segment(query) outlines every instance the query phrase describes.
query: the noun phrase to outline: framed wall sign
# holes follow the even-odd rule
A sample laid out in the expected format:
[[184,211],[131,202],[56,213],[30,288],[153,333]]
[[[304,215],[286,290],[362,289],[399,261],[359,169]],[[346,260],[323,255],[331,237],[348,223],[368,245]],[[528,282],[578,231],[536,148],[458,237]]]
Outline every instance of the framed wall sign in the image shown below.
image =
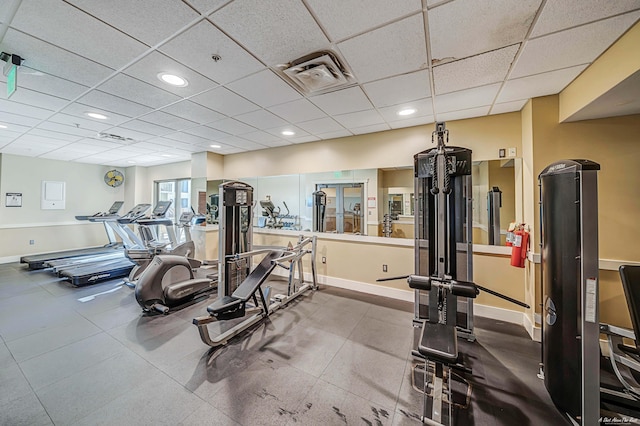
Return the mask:
[[5,206],[8,207],[22,207],[22,193],[6,193],[6,199]]

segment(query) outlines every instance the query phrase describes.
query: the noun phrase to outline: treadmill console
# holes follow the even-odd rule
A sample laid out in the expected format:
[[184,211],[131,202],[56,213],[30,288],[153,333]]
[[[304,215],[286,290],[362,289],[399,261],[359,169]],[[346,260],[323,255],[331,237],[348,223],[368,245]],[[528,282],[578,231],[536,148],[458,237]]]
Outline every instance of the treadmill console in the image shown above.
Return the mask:
[[194,213],[192,212],[186,211],[188,212],[183,212],[180,217],[179,220],[180,225],[189,225],[192,220],[194,216]]
[[117,214],[119,210],[120,210],[124,203],[124,201],[115,201],[108,211],[107,215],[113,215]]
[[169,200],[167,201],[158,201],[152,212],[152,217],[155,218],[159,218],[164,217],[167,212],[169,209],[173,201]]

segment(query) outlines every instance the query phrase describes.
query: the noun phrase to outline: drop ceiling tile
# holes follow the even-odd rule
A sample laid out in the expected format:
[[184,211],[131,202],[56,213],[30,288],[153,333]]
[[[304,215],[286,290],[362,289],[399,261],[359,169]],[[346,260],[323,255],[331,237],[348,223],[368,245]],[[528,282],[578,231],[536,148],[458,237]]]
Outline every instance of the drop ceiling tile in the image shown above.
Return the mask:
[[428,116],[410,118],[408,119],[399,120],[390,122],[389,124],[392,129],[404,128],[433,123],[434,119],[433,115],[426,115]]
[[[191,134],[183,132],[177,132],[171,134],[165,135],[165,139],[171,139],[180,142],[192,144],[206,144],[210,143],[209,139]],[[153,138],[148,141],[157,141],[159,138]],[[214,129],[210,129],[212,133]]]
[[2,144],[5,144],[10,142],[14,140],[20,136],[23,132],[15,132],[9,131],[6,129],[2,129],[2,132],[0,132],[0,140]]
[[70,100],[77,97],[89,89],[89,87],[66,80],[29,68],[26,64],[18,68],[17,75],[18,86],[20,90],[16,91],[15,96],[19,94],[21,90],[26,89],[63,99]]
[[19,125],[24,126],[29,128],[38,125],[41,121],[41,119],[29,117],[21,115],[8,113],[0,110],[0,123],[15,125]]
[[405,102],[428,97],[430,96],[430,87],[429,72],[425,70],[415,72],[411,73],[376,81],[364,84],[364,89],[372,103],[377,107],[383,107],[400,104]]
[[206,14],[210,13],[224,5],[224,4],[229,3],[229,0],[188,0],[188,3],[192,5],[196,10],[202,14]]
[[266,132],[262,131],[257,131],[241,135],[245,139],[262,144],[267,144],[271,142],[277,141],[281,139],[280,135],[276,136]]
[[[11,26],[21,32],[29,34],[47,42],[103,65],[116,69],[123,66],[146,50],[146,46],[103,22],[79,10],[65,2],[57,1],[23,1],[12,21]],[[30,58],[25,53],[24,58]],[[99,43],[95,42],[99,36]]]
[[182,98],[181,97],[153,85],[124,74],[119,74],[97,87],[100,91],[144,105],[155,109],[160,108],[178,101]]
[[521,42],[525,37],[539,7],[542,0],[523,0],[519,1],[505,0],[493,0],[484,2],[452,1],[429,10],[428,15],[432,60],[434,65],[452,60],[456,60]]
[[330,131],[332,132],[321,133],[315,134],[319,137],[324,140],[327,139],[332,139],[337,138],[348,137],[353,135],[350,131],[346,130],[342,129],[344,130]]
[[[207,126],[201,125],[203,126],[199,126],[187,129],[183,132],[189,134],[198,136],[208,141],[216,140],[225,136],[229,136],[229,134],[212,128]],[[172,138],[174,135],[168,135],[166,136]]]
[[12,144],[7,145],[2,148],[2,153],[7,154],[18,155],[22,156],[35,157],[40,156],[52,150],[51,148],[47,147],[34,147],[22,145],[17,142],[10,143]]
[[[285,125],[270,129],[267,129],[266,131],[279,138],[286,140],[292,140],[297,137],[309,136],[310,134],[300,128],[289,124]],[[295,135],[287,136],[282,134],[283,131],[291,131],[295,133]]]
[[49,150],[61,147],[69,144],[70,142],[58,139],[53,139],[45,137],[30,134],[26,134],[21,136],[14,141],[14,144],[19,144],[22,146],[26,146],[34,148],[49,148]]
[[440,95],[435,98],[435,107],[438,121],[441,113],[490,105],[492,104],[501,85],[501,83],[464,90],[443,95]]
[[528,100],[524,99],[520,100],[502,103],[497,103],[492,106],[490,113],[491,115],[505,113],[509,112],[520,111],[524,106]]
[[156,145],[160,147],[164,147],[163,149],[167,147],[170,147],[183,143],[172,139],[161,137],[155,137],[147,140],[143,143],[148,143]]
[[334,2],[323,0],[309,0],[308,3],[333,41],[338,41],[410,14],[421,12],[422,5],[420,0],[410,0],[398,2],[391,2],[387,0],[370,0],[365,2],[357,0]]
[[519,100],[526,100],[530,98],[549,95],[558,93],[563,89],[587,67],[586,65],[579,65],[579,66],[543,73],[521,78],[509,80],[505,83],[496,101],[501,103]]
[[202,124],[218,120],[225,118],[225,116],[201,105],[197,103],[186,100],[170,105],[162,109],[162,111],[187,120]]
[[248,112],[258,110],[260,107],[229,90],[223,87],[217,88],[198,95],[191,98],[192,101],[226,115],[230,116],[234,116]]
[[444,64],[433,68],[434,84],[436,94],[442,94],[484,85],[503,81],[512,63],[519,48],[520,44],[517,44],[457,61]]
[[[62,112],[66,116],[70,117],[70,119],[64,121],[64,124],[74,125],[78,122],[82,128],[84,124],[91,129],[103,129],[110,126],[118,125],[131,119],[131,117],[114,113],[111,111],[78,103],[73,103],[64,108]],[[92,118],[85,114],[89,112],[93,112],[102,114],[108,117],[106,120],[100,120]],[[52,119],[51,121],[61,122],[61,121]],[[56,117],[60,115],[56,113]],[[95,123],[90,125],[89,123]]]
[[250,126],[239,121],[231,118],[227,118],[222,120],[216,121],[212,123],[208,123],[207,126],[221,131],[233,135],[240,135],[257,131],[254,127]]
[[266,69],[250,76],[226,85],[227,88],[249,100],[263,107],[267,107],[303,98],[300,94],[270,70]]
[[252,52],[267,65],[271,66],[288,62],[312,52],[325,49],[329,46],[329,42],[303,3],[297,0],[274,0],[257,2],[253,0],[237,0],[209,16],[211,20],[228,35]]
[[[205,20],[194,26],[159,48],[163,52],[175,59],[186,64],[191,68],[214,81],[224,84],[238,79],[263,69],[264,65],[257,60],[241,47],[209,22]],[[217,62],[212,59],[213,54],[219,55],[221,59]]]
[[345,129],[332,118],[327,117],[319,119],[312,120],[305,122],[297,123],[297,126],[312,134],[316,134],[316,135],[325,133],[334,132],[344,131]]
[[122,116],[133,117],[151,112],[153,110],[146,106],[97,90],[93,90],[88,93],[77,100],[76,104],[81,104],[101,109],[109,112],[104,114],[108,116],[114,113]]
[[140,117],[139,116],[139,120],[146,122],[151,123],[168,128],[172,130],[181,130],[186,129],[197,126],[198,123],[181,118],[171,114],[166,113],[162,111],[155,111],[151,113]]
[[25,132],[29,131],[32,126],[25,125],[15,124],[8,120],[7,118],[11,119],[11,114],[0,113],[0,123],[7,128],[0,128],[0,135],[4,135],[6,136],[12,134],[16,137]]
[[580,25],[634,10],[640,8],[640,5],[637,0],[619,0],[615,1],[583,0],[575,0],[571,1],[563,0],[547,0],[543,9],[530,35],[530,38],[538,37],[542,35]]
[[31,118],[41,119],[45,119],[52,115],[54,111],[46,109],[31,106],[19,103],[9,100],[0,99],[0,112],[5,112],[11,114],[19,115]]
[[391,128],[386,124],[376,124],[374,125],[357,128],[350,129],[351,132],[356,135],[363,134],[373,133],[388,130]]
[[95,1],[91,0],[68,0],[71,4],[91,15],[105,22],[125,33],[151,46],[160,42],[200,16],[196,12],[184,3],[171,0],[155,0],[151,2],[133,2],[126,0]]
[[363,83],[396,75],[415,71],[426,67],[427,56],[422,15],[418,14],[386,26],[345,41],[337,45],[350,66],[358,82]]
[[6,51],[21,52],[21,56],[28,58],[29,68],[86,86],[93,86],[110,75],[114,70],[62,49],[18,31],[9,29],[2,41],[2,49]]
[[[52,111],[56,111],[61,109],[70,102],[64,99],[37,92],[24,88],[18,88],[9,101]],[[0,83],[0,91],[6,93],[6,83]]]
[[42,158],[53,160],[70,161],[80,160],[88,154],[72,149],[62,148],[51,151],[45,153],[39,156]]
[[[192,70],[186,66],[168,57],[161,53],[154,51],[124,70],[124,73],[179,96],[185,98],[210,89],[218,85],[217,83]],[[179,76],[187,80],[188,84],[186,87],[178,87],[167,84],[160,80],[158,76],[159,73],[167,73]]]
[[308,135],[310,136],[302,136],[289,139],[287,140],[289,141],[296,144],[303,143],[312,142],[320,140],[320,138],[316,136]]
[[124,145],[120,143],[109,142],[107,139],[94,137],[95,138],[86,138],[80,141],[83,145],[92,146],[96,148],[97,152],[105,152],[113,150],[120,150]]
[[[431,98],[427,98],[411,102],[408,102],[390,107],[380,108],[378,110],[385,120],[389,123],[400,120],[405,120],[420,117],[433,115],[433,103]],[[398,115],[398,111],[410,108],[417,110],[416,112],[410,116],[402,116]]]
[[[154,135],[148,133],[142,132],[120,126],[107,129],[104,133],[110,134],[114,134],[118,136],[123,137],[131,140],[126,143],[132,143],[140,141],[145,141],[153,137]],[[121,143],[120,141],[116,141],[116,143]],[[106,138],[104,139],[110,140]]]
[[346,128],[350,129],[358,127],[361,127],[384,123],[384,120],[376,110],[366,110],[346,114],[336,115],[333,118]]
[[254,150],[263,149],[267,146],[235,136],[228,136],[220,139],[219,138],[219,142],[228,146],[229,147],[233,147],[240,148],[248,150]]
[[75,152],[79,153],[83,155],[95,154],[112,148],[110,147],[99,146],[91,143],[78,142],[76,143],[72,143],[61,148],[57,151],[62,151]]
[[268,111],[264,110],[259,110],[251,112],[245,114],[239,115],[235,118],[260,130],[278,127],[282,126],[287,124],[287,122]]
[[517,60],[512,72],[509,78],[516,78],[592,62],[612,43],[630,27],[640,16],[640,11],[627,14],[590,24],[531,40],[527,41],[521,54]]
[[371,109],[372,105],[360,87],[353,87],[329,93],[315,96],[310,98],[310,101],[327,113],[331,115],[342,114],[359,111]]
[[449,121],[458,120],[477,117],[483,116],[488,114],[490,106],[480,107],[460,110],[444,113],[437,113],[437,122],[445,121]]
[[273,113],[292,123],[297,123],[326,117],[326,114],[318,108],[307,99],[300,99],[274,106],[268,109]]
[[158,136],[162,136],[174,132],[174,130],[166,127],[150,123],[140,120],[134,120],[121,124],[120,127],[121,127],[145,133],[151,135]]
[[76,142],[82,139],[84,136],[74,135],[46,130],[39,128],[34,128],[29,131],[29,134],[48,138],[55,139],[63,140],[69,142]]
[[[39,124],[37,128],[62,133],[84,137],[92,137],[96,135],[98,131],[103,130],[111,126],[101,125],[97,123],[93,123],[89,120],[84,120],[64,114],[55,114],[49,121]],[[77,121],[78,127],[73,123]],[[90,127],[98,127],[97,129]]]

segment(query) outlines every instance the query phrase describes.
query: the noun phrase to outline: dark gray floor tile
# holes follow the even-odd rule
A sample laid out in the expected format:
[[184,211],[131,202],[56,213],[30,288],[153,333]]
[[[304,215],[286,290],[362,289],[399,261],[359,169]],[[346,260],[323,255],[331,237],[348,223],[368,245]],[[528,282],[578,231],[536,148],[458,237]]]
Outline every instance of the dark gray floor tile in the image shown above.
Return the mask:
[[400,358],[347,340],[320,378],[363,398],[385,406],[395,407],[397,397],[403,377],[404,369],[406,361],[405,357]]
[[141,315],[122,325],[109,330],[107,332],[127,346],[138,345],[147,340],[152,339],[160,335],[165,335],[167,338],[180,333],[191,323],[179,317],[171,315],[165,316],[147,316]]
[[282,411],[282,418],[287,421],[287,425],[340,425],[351,424],[374,425],[392,425],[393,409],[373,403],[324,381],[320,379],[304,398],[301,403],[294,411]]
[[50,416],[56,424],[70,424],[82,418],[120,396],[125,395],[133,389],[156,375],[163,374],[136,355],[129,352],[123,352],[93,366],[36,391],[38,397]]
[[131,323],[132,321],[136,321],[142,316],[142,312],[137,304],[127,304],[122,306],[118,306],[105,311],[84,313],[82,315],[103,330],[107,331],[123,325]]
[[311,316],[300,322],[300,326],[306,328],[313,327],[344,337],[348,337],[356,326],[365,317],[366,309],[359,308],[355,310],[351,310],[347,308],[347,304],[343,302],[340,308],[331,303],[325,304],[313,314]]
[[398,308],[378,305],[371,305],[370,309],[366,312],[366,317],[371,318],[401,326],[408,327],[412,327],[412,322],[414,317],[413,310],[413,304],[410,304],[410,310],[405,306],[403,306],[409,302],[403,302]]
[[5,365],[14,364],[15,360],[4,342],[4,341],[1,337],[0,340],[0,369],[2,369]]
[[6,343],[17,362],[21,362],[34,357],[78,341],[102,331],[82,316],[77,315],[70,322],[55,326],[44,330],[15,340],[7,341]]
[[288,332],[271,336],[258,347],[259,351],[264,353],[264,357],[277,359],[316,377],[320,376],[345,342],[346,338],[315,328],[298,327]]
[[260,359],[242,370],[228,377],[221,388],[208,402],[215,407],[237,422],[247,425],[254,424],[259,420],[260,424],[281,424],[282,413],[295,410],[318,379],[279,361]]
[[178,423],[179,426],[200,426],[204,425],[217,426],[240,426],[240,424],[236,422],[214,407],[207,403],[204,403],[201,407],[185,418],[185,419]]
[[0,424],[14,426],[38,426],[53,425],[53,423],[43,407],[38,400],[34,393],[31,392],[14,399],[10,402],[4,404],[0,403]]
[[174,425],[206,404],[205,402],[167,376],[161,374],[155,376],[113,400],[79,420],[75,425],[138,425],[159,424]]
[[41,355],[20,363],[20,367],[32,387],[36,390],[79,372],[113,356],[124,351],[125,347],[112,337],[103,332]]
[[25,310],[15,314],[10,320],[0,323],[0,332],[6,341],[11,341],[44,331],[76,322],[83,322],[87,320],[71,309],[63,307],[53,304],[53,306],[35,306],[31,309]]
[[413,328],[410,321],[408,324],[398,325],[366,316],[357,326],[349,336],[349,340],[370,348],[384,352],[402,359],[406,358],[410,352],[413,344]]
[[22,373],[17,363],[9,363],[0,369],[0,405],[7,405],[11,403],[15,400],[26,395],[33,393],[33,392],[27,380]]

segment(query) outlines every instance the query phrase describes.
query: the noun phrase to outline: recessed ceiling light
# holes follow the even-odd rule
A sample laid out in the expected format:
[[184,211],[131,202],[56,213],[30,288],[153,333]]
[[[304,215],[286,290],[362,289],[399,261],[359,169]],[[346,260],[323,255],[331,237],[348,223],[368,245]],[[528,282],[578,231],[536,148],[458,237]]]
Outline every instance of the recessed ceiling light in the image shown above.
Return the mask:
[[92,118],[103,120],[106,120],[108,117],[102,114],[93,112],[87,112],[86,115]]
[[168,154],[163,154],[160,156],[165,157],[172,157],[172,155]]
[[290,136],[295,135],[295,132],[294,132],[290,130],[284,130],[286,131],[282,131],[281,134],[285,136]]
[[132,160],[128,161],[127,162],[127,163],[132,164],[136,164],[136,161],[130,161]]
[[188,81],[185,79],[181,77],[172,74],[164,73],[159,73],[158,78],[162,81],[171,85],[179,87],[185,87],[188,85]]
[[4,129],[8,128],[8,126],[1,124],[0,125],[0,129]]
[[213,144],[209,146],[212,148],[221,148],[221,146],[219,145]]
[[412,108],[407,108],[397,112],[397,115],[402,116],[406,116],[414,114],[416,111],[416,109]]

